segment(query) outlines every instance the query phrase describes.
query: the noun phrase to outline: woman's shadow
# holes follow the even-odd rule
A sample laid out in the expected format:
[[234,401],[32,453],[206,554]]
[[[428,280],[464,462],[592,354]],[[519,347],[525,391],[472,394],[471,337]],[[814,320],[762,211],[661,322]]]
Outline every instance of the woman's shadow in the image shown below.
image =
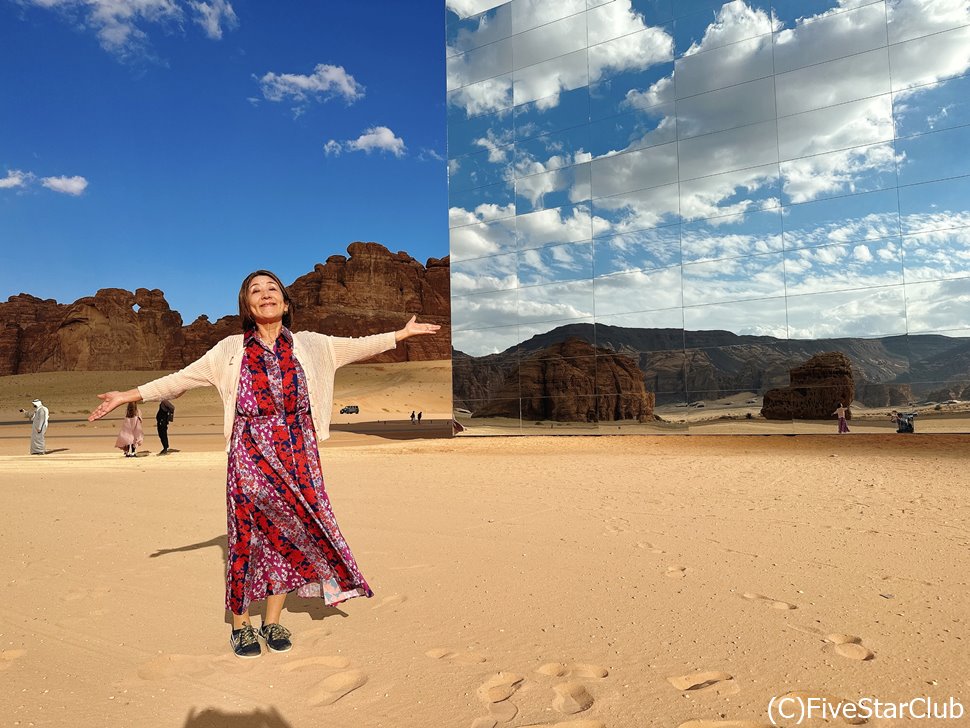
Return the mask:
[[[307,613],[314,621],[336,616],[345,617],[350,615],[335,606],[327,606],[320,598],[305,598],[292,594],[287,600],[285,608],[287,612],[298,613]],[[207,541],[171,548],[158,549],[148,557],[155,558],[169,554],[193,551],[211,547],[219,547],[221,554],[224,574],[228,563],[228,544],[226,535],[219,535]],[[227,612],[225,622],[231,625],[231,618]],[[264,603],[260,602],[259,607],[263,607]]]

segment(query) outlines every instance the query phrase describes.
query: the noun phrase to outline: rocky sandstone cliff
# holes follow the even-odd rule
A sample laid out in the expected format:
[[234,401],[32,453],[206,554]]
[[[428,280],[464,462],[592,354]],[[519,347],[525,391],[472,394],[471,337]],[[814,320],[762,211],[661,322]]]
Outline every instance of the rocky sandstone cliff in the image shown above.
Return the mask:
[[813,356],[803,364],[791,369],[791,383],[789,387],[768,390],[764,396],[761,414],[767,419],[824,419],[830,417],[840,403],[849,406],[855,398],[855,384],[853,378],[851,361],[844,354],[837,352],[827,352]]
[[[0,304],[0,375],[48,371],[177,369],[199,357],[222,337],[239,332],[238,316],[230,316],[211,323],[204,315],[185,327],[179,313],[171,309],[161,290],[138,289],[134,292],[110,287],[67,305],[21,293]],[[295,306],[295,330],[312,330],[339,336],[360,336],[400,328],[412,314],[424,321],[443,325],[441,332],[435,337],[416,337],[373,361],[441,360],[450,358],[449,258],[429,259],[425,266],[403,252],[393,253],[380,244],[356,242],[348,247],[349,257],[336,255],[287,286]],[[233,299],[235,290],[225,294]]]

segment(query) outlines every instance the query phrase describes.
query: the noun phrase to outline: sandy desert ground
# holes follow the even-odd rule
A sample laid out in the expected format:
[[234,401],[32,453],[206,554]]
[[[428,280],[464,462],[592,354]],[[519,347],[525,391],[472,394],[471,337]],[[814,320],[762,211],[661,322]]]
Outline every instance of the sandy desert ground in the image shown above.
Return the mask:
[[[925,695],[944,704],[951,696],[970,709],[968,570],[970,559],[967,435],[855,437],[495,437],[407,439],[341,432],[322,448],[328,488],[343,530],[376,594],[332,608],[291,597],[282,621],[294,631],[294,650],[246,661],[231,656],[223,604],[225,545],[225,457],[204,401],[184,400],[173,431],[182,452],[126,460],[110,448],[115,422],[102,433],[79,428],[58,435],[48,457],[22,456],[23,425],[0,426],[0,489],[4,506],[0,545],[5,604],[0,617],[0,725],[297,728],[304,726],[657,728],[750,728],[797,723],[768,715],[770,699],[785,695],[902,701]],[[406,414],[431,398],[436,375],[410,373],[395,390],[354,391],[361,403]],[[871,726],[970,724],[964,721],[868,720]],[[810,720],[801,725],[843,725],[843,721]],[[91,390],[99,390],[103,375],[91,375]],[[62,402],[79,386],[66,381]]]

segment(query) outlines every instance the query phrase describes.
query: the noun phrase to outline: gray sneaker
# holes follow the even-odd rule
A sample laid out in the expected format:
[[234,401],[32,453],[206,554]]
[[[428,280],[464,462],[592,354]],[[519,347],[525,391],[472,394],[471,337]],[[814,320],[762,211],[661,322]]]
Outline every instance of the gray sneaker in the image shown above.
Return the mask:
[[231,631],[230,641],[234,654],[241,658],[255,658],[261,656],[261,649],[258,639],[258,634],[254,627],[250,624],[246,624],[241,629],[235,629]]
[[288,651],[293,647],[290,638],[291,634],[289,630],[277,623],[263,624],[259,633],[266,642],[267,648],[272,652],[284,652]]

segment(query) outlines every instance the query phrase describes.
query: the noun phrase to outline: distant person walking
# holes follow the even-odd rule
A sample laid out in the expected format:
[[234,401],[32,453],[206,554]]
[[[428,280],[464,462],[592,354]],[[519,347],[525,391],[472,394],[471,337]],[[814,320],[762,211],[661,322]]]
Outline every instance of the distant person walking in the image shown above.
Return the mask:
[[410,417],[412,424],[412,425],[416,423],[416,414],[413,410],[410,416]]
[[136,450],[144,441],[141,411],[134,402],[128,404],[125,415],[115,446],[124,452],[125,457],[136,457]]
[[417,421],[420,426],[423,414],[423,412],[418,412],[417,417]]
[[169,400],[165,399],[160,402],[158,410],[156,414],[156,425],[157,433],[162,445],[162,449],[158,455],[166,455],[169,451],[168,426],[174,419],[175,406]]
[[840,402],[838,407],[832,414],[838,416],[838,434],[850,433],[849,429],[847,425],[847,415],[848,409]]
[[46,454],[46,447],[45,438],[49,420],[49,411],[40,399],[36,399],[31,402],[35,409],[31,413],[23,409],[18,410],[27,418],[31,420],[32,426],[30,449],[30,455],[41,455]]

